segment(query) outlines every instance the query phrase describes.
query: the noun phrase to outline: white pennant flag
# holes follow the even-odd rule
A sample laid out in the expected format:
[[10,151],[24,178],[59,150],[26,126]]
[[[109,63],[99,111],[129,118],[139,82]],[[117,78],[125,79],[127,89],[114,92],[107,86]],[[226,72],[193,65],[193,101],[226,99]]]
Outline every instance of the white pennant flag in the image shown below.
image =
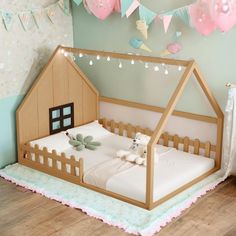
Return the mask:
[[26,32],[28,29],[31,15],[29,12],[21,12],[19,13],[18,14],[19,18],[24,29]]
[[52,8],[47,8],[46,11],[46,13],[48,17],[52,24],[53,23],[54,25],[55,20],[56,12],[55,14],[55,9],[51,7]]
[[39,29],[40,27],[40,23],[42,19],[43,15],[43,10],[41,9],[37,10],[32,11],[32,13],[35,23],[36,24]]

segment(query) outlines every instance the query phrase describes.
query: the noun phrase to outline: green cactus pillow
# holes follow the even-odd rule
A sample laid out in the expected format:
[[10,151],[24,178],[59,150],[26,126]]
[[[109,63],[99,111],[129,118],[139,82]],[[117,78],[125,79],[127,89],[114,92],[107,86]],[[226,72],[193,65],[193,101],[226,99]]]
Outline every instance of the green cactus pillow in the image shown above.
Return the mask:
[[99,142],[93,141],[93,137],[92,136],[88,136],[84,137],[83,136],[82,134],[77,134],[75,139],[74,137],[73,137],[68,134],[67,135],[69,138],[69,144],[70,144],[78,151],[80,151],[84,149],[85,148],[91,150],[96,150],[97,147],[101,145],[101,143]]

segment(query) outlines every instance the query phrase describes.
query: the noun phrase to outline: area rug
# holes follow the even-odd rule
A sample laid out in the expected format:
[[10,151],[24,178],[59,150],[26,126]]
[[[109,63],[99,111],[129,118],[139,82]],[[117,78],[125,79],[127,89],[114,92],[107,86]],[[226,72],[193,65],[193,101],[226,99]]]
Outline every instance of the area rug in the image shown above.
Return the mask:
[[150,211],[143,209],[90,190],[54,177],[29,168],[19,164],[14,164],[8,166],[0,171],[0,176],[16,184],[41,194],[48,198],[53,199],[71,207],[79,209],[91,216],[100,219],[106,223],[121,228],[131,234],[147,236],[150,236],[157,232],[174,218],[180,215],[182,211],[191,206],[200,197],[217,186],[223,179],[220,174],[220,171],[215,173],[161,205]]

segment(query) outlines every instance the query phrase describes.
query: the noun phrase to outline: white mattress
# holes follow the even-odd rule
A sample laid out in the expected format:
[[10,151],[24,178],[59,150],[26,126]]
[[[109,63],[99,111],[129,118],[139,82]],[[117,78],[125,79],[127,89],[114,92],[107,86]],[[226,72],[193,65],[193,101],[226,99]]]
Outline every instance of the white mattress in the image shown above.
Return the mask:
[[[159,145],[157,145],[157,151],[159,154],[159,161],[154,167],[154,199],[155,201],[161,198],[208,171],[214,167],[214,160],[212,159],[183,152],[172,148],[172,149]],[[116,157],[115,156],[118,149],[128,149],[132,142],[132,139],[120,136],[111,133],[100,138],[95,139],[103,144],[95,151],[88,150],[86,149],[79,152],[71,148],[64,150],[66,156],[74,155],[78,160],[81,156],[84,160],[84,173],[92,167],[98,164]],[[146,181],[146,168],[143,166],[134,165],[134,167],[112,177],[107,181],[106,188],[107,190],[135,199],[143,202],[145,201]],[[36,139],[33,144],[37,143]]]

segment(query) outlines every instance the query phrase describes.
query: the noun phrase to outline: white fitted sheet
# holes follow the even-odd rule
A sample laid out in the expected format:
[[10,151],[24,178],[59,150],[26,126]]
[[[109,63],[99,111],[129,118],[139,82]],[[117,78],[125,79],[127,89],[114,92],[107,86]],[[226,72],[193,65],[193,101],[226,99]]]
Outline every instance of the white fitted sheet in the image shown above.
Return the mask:
[[[163,197],[208,171],[214,167],[214,160],[212,159],[184,152],[171,148],[165,147],[161,145],[157,145],[157,150],[159,158],[158,162],[154,165],[154,199],[155,201]],[[98,164],[115,158],[116,152],[120,149],[128,149],[132,142],[132,139],[110,133],[104,136],[96,138],[96,141],[99,141],[103,144],[95,151],[85,149],[79,152],[72,148],[64,150],[67,157],[74,155],[78,161],[81,156],[84,160],[84,169],[85,173],[91,168]],[[143,202],[145,201],[146,183],[146,168],[143,166],[134,165],[133,167],[121,173],[115,175],[108,180],[105,189]],[[33,144],[37,143],[36,139]]]

